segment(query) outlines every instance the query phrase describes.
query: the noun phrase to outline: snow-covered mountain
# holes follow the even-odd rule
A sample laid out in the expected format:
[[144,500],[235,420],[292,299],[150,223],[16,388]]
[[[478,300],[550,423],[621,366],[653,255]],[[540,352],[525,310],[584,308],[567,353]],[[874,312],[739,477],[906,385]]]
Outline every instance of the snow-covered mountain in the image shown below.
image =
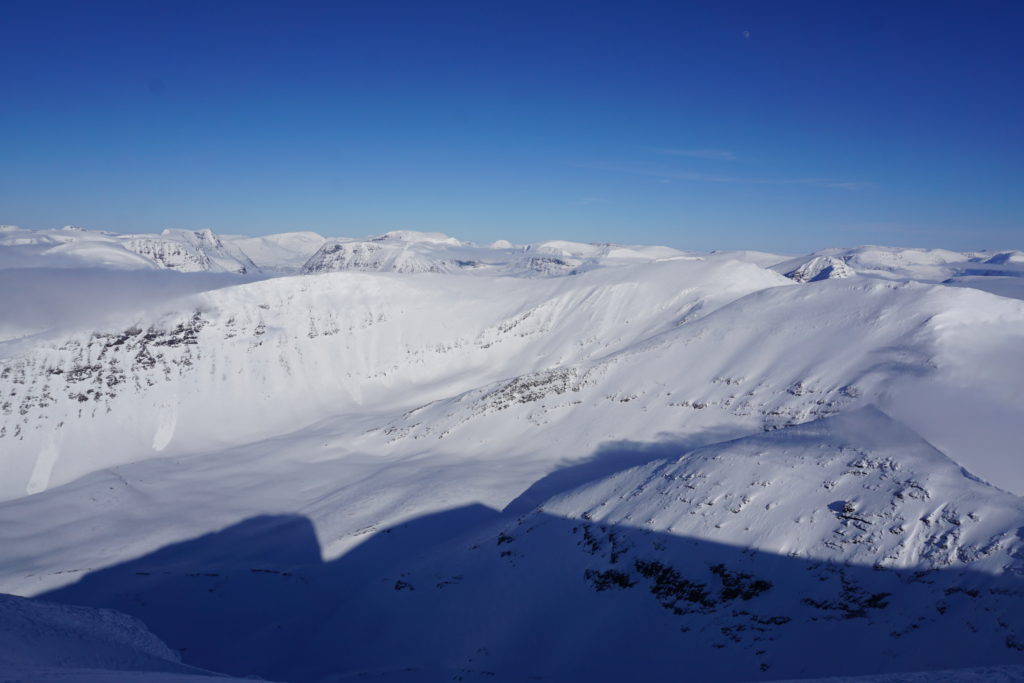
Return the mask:
[[197,231],[179,230],[165,230],[158,235],[125,235],[103,231],[93,231],[71,226],[56,230],[30,230],[9,226],[0,226],[0,268],[57,268],[78,267],[133,269],[162,268],[186,273],[205,272],[246,274],[258,270],[251,260],[239,249],[231,249],[209,229]]
[[[370,668],[391,657],[405,663],[435,657],[532,677],[580,680],[670,680],[682,671],[701,672],[695,678],[720,681],[824,675],[841,668],[851,673],[876,673],[881,659],[893,670],[1020,662],[1019,635],[1024,627],[1024,597],[1018,592],[1024,543],[1018,532],[1024,513],[1022,501],[969,478],[951,460],[876,410],[865,409],[791,428],[715,445],[599,479],[546,502],[528,514],[394,568],[385,577],[338,601],[346,607],[327,616],[309,652],[326,652],[328,638],[353,639],[361,628],[381,634],[373,646],[356,653],[339,653],[310,679],[335,667]],[[415,636],[423,623],[445,624],[444,634]],[[364,551],[385,554],[386,540]]]
[[784,275],[798,282],[815,282],[827,279],[840,279],[853,276],[855,271],[842,260],[828,256],[815,256]]
[[304,266],[302,272],[307,274],[344,271],[415,273],[461,273],[496,276],[538,277],[571,275],[602,266],[654,261],[665,258],[685,257],[684,252],[664,247],[625,246],[606,244],[586,244],[562,241],[550,241],[517,247],[506,241],[500,240],[488,246],[462,243],[441,233],[423,233],[411,231],[394,231],[364,240],[342,239],[328,240]]
[[[118,610],[139,618],[190,666],[295,681],[368,680],[664,680],[697,670],[696,680],[749,680],[1024,664],[1024,502],[1024,355],[1024,302],[954,279],[1017,280],[1017,252],[976,254],[870,247],[791,257],[757,252],[694,253],[665,248],[559,242],[476,245],[436,233],[400,231],[363,239],[324,239],[310,233],[259,238],[167,235],[181,250],[128,250],[138,236],[81,237],[106,253],[212,271],[246,263],[248,274],[107,311],[93,323],[39,325],[0,346],[0,592]],[[7,230],[8,251],[28,259],[0,276],[44,278],[57,232]]]
[[199,231],[164,230],[159,236],[129,236],[121,242],[125,248],[153,260],[160,267],[183,272],[231,272],[243,274],[256,269],[255,264],[243,253],[235,249],[233,254],[210,229]]
[[773,265],[763,264],[800,282],[857,275],[903,281],[939,282],[949,285],[973,287],[1001,295],[1024,299],[1024,251],[989,252],[956,252],[939,249],[923,249],[874,246],[864,246],[855,248],[829,248],[812,254],[779,261]]
[[281,275],[298,273],[309,259],[326,241],[325,237],[313,232],[290,232],[263,236],[227,235],[221,236],[221,241],[231,249],[235,249],[254,263],[262,273]]

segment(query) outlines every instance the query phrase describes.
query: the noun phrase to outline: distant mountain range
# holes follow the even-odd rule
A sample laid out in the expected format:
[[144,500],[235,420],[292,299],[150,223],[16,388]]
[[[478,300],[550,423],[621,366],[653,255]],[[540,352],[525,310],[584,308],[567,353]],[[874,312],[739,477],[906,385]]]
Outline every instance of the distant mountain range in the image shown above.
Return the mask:
[[921,681],[909,672],[963,669],[950,680],[1024,679],[1024,251],[970,252],[867,246],[794,256],[746,251],[700,253],[660,247],[565,242],[470,244],[439,233],[399,231],[354,240],[297,232],[253,238],[183,230],[135,236],[77,229],[33,230],[0,227],[0,287],[22,293],[0,304],[0,591],[20,596],[0,598],[0,674],[22,680],[190,680],[215,672],[285,681],[638,680],[742,681],[883,674]]

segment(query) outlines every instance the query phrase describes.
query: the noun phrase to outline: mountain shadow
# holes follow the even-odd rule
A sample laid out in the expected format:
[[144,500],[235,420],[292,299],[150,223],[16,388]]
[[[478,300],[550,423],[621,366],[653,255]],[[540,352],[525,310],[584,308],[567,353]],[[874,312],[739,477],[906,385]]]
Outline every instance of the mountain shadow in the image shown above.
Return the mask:
[[581,485],[632,467],[643,465],[655,460],[678,457],[682,454],[704,445],[722,442],[748,434],[750,430],[741,430],[733,428],[718,428],[706,430],[686,438],[668,438],[657,442],[615,441],[602,444],[593,455],[582,460],[571,462],[538,480],[505,507],[503,513],[515,515],[525,514],[552,497]]
[[516,519],[476,504],[430,515],[379,532],[341,558],[323,563],[313,523],[300,515],[262,516],[85,576],[77,583],[41,596],[45,600],[113,608],[140,618],[191,665],[229,673],[293,682],[357,680],[732,681],[921,670],[1024,663],[1024,581],[1015,576],[991,576],[965,570],[895,570],[808,560],[629,527],[594,523],[535,512]]

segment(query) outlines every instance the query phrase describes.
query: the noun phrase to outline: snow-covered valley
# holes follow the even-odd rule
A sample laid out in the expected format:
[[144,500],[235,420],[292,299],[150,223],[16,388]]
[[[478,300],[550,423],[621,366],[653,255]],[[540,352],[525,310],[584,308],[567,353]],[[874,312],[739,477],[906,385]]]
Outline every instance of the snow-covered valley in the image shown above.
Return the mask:
[[[563,242],[471,244],[437,233],[396,232],[353,240],[296,232],[257,238],[184,231],[128,236],[91,230],[0,230],[0,283],[19,294],[0,304],[0,592],[34,599],[0,601],[2,615],[48,610],[46,619],[104,619],[48,603],[119,610],[115,630],[132,634],[105,659],[65,658],[60,627],[38,631],[34,656],[14,657],[26,629],[0,630],[0,673],[21,680],[76,680],[84,669],[193,677],[210,671],[296,682],[364,680],[745,681],[993,667],[1013,681],[1024,673],[1024,253],[858,247],[796,256]],[[81,627],[106,644],[103,627]]]

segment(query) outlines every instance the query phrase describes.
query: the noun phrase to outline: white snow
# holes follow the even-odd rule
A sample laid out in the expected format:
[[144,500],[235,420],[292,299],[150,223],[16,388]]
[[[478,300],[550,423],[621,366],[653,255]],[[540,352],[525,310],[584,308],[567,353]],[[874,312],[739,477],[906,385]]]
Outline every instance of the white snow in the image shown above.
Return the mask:
[[816,256],[789,272],[785,273],[786,276],[798,282],[814,282],[826,279],[841,279],[850,277],[854,275],[854,270],[847,265],[845,261],[827,256]]
[[139,620],[113,610],[64,605],[0,594],[0,675],[6,681],[53,681],[63,683],[104,683],[117,681],[147,683],[201,683],[215,680],[226,681],[237,680],[182,664],[180,656],[149,632]]
[[298,273],[311,256],[324,244],[326,238],[314,232],[291,232],[253,237],[241,235],[227,235],[220,237],[229,250],[236,249],[239,254],[243,254],[255,264],[261,272],[276,274],[291,274]]
[[[661,247],[566,242],[470,244],[439,233],[391,232],[376,237],[326,239],[313,233],[222,237],[206,230],[127,236],[78,229],[38,230],[0,230],[0,284],[25,291],[0,305],[0,592],[113,608],[137,616],[189,664],[227,673],[303,681],[480,679],[623,680],[698,671],[702,680],[744,680],[1006,666],[1021,663],[1024,494],[1024,303],[989,284],[1022,280],[1018,252],[966,253],[882,247],[826,250],[794,258],[757,252],[696,253]],[[127,666],[76,660],[54,665],[62,640],[30,663],[38,680],[119,680]],[[147,659],[144,676],[203,676],[207,672],[160,668]]]

